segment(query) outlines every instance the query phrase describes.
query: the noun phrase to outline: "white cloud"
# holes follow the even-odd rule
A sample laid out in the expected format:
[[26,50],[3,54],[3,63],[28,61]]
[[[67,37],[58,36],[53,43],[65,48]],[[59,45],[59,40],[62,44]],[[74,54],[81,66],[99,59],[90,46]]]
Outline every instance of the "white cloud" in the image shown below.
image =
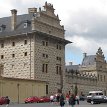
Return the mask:
[[2,0],[4,1],[0,1],[0,6],[1,10],[0,13],[0,17],[10,16],[10,10],[15,9],[19,10],[18,11],[18,14],[26,14],[27,13],[27,9],[31,7],[39,7],[44,5],[45,1],[46,0]]
[[[107,29],[106,31],[107,25],[107,0],[1,0],[0,3],[1,10],[0,13],[0,17],[10,16],[11,15],[10,10],[15,8],[16,9],[18,10],[18,14],[23,14],[27,13],[27,9],[30,7],[39,7],[44,5],[45,1],[52,3],[55,9],[55,13],[59,15],[59,17],[61,20],[61,25],[62,23],[65,27],[66,33],[66,39],[73,41],[73,43],[67,46],[67,50],[68,48],[72,48],[76,52],[80,52],[81,49],[81,53],[85,52],[91,54],[95,54],[98,48],[101,47],[104,52],[105,56],[107,53],[107,42],[106,44],[107,38]],[[78,49],[79,51],[77,51]]]

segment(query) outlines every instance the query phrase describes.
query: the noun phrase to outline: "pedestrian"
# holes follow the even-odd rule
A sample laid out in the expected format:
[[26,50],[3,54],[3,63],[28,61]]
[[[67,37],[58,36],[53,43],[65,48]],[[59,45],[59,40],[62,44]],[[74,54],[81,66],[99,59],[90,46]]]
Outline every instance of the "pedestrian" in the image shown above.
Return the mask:
[[51,95],[50,97],[50,101],[52,102],[53,105],[54,99],[54,95]]
[[57,103],[58,105],[59,103],[59,101],[60,97],[59,92],[56,97]]
[[61,93],[59,101],[60,101],[60,107],[64,107],[65,104],[64,99],[64,95]]
[[79,95],[76,95],[76,101],[79,106]]
[[6,107],[10,107],[9,106],[10,101],[8,96],[6,96]]
[[67,92],[66,97],[66,103],[69,104],[69,94]]
[[75,99],[76,101],[74,94],[71,94],[70,98],[69,99],[69,105],[71,105],[71,107],[74,107],[75,103]]

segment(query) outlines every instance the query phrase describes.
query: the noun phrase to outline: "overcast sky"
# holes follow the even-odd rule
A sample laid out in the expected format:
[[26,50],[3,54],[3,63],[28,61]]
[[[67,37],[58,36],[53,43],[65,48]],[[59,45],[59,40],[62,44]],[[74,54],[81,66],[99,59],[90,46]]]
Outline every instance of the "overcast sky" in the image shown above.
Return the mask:
[[[61,24],[64,25],[66,31],[65,36],[66,39],[72,41],[73,43],[66,46],[66,51],[65,55],[66,60],[66,64],[68,64],[68,62],[72,62],[75,64],[81,64],[82,58],[83,58],[83,54],[84,52],[88,54],[86,55],[95,55],[99,47],[101,47],[106,58],[107,58],[107,0],[47,0],[48,3],[52,3],[55,9],[55,14],[58,14],[60,19],[61,19]],[[11,15],[10,10],[12,9],[16,9],[18,10],[18,14],[26,14],[27,12],[27,8],[34,7],[42,7],[44,4],[46,0],[0,0],[0,17],[4,17],[9,16]]]

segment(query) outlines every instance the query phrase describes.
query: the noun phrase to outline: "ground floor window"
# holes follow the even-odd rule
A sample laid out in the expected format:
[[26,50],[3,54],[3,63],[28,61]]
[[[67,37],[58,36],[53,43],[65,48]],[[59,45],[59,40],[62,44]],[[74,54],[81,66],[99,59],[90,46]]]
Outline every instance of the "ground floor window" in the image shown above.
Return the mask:
[[46,94],[48,94],[48,85],[46,85]]

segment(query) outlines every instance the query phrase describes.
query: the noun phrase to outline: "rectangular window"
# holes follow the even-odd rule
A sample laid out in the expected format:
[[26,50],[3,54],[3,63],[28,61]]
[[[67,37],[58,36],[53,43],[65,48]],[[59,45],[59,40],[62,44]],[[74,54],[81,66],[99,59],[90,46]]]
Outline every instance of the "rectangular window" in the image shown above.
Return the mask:
[[48,42],[46,40],[46,46],[48,46]]
[[62,45],[58,44],[56,45],[56,49],[57,49],[61,50],[61,46]]
[[58,74],[58,66],[56,66],[56,74]]
[[45,68],[47,74],[48,70],[48,64],[45,64],[46,68],[46,70]]
[[12,46],[15,46],[15,42],[12,42]]
[[45,64],[43,64],[42,67],[42,72],[46,71],[45,70]]
[[45,58],[48,58],[48,55],[47,54],[43,54],[41,55]]
[[4,48],[4,43],[2,43],[1,46],[1,48]]
[[99,80],[99,73],[98,75],[98,82]]
[[58,50],[58,43],[56,47]]
[[100,75],[100,79],[102,82],[102,75]]
[[61,74],[61,67],[62,66],[58,65],[56,67],[56,74],[62,75]]
[[59,75],[61,75],[61,66],[59,66]]
[[104,76],[104,83],[105,81],[105,74]]
[[1,55],[1,59],[4,59],[4,55]]
[[42,45],[44,46],[48,46],[48,41],[42,41]]
[[26,53],[25,51],[24,56],[27,56],[27,52]]
[[61,46],[59,44],[59,50],[61,50]]
[[48,55],[46,53],[46,58],[48,58]]
[[12,54],[12,57],[15,57],[15,54]]
[[42,45],[45,46],[45,41],[42,41]]
[[48,64],[43,64],[42,67],[42,72],[43,72],[47,73],[48,71]]
[[48,85],[46,85],[46,94],[48,94]]
[[43,57],[45,57],[45,54],[43,54]]
[[3,28],[1,26],[0,28],[0,32],[2,32]]
[[27,40],[25,40],[24,42],[25,46],[27,44]]
[[58,57],[57,55],[56,60],[61,61],[61,57]]

